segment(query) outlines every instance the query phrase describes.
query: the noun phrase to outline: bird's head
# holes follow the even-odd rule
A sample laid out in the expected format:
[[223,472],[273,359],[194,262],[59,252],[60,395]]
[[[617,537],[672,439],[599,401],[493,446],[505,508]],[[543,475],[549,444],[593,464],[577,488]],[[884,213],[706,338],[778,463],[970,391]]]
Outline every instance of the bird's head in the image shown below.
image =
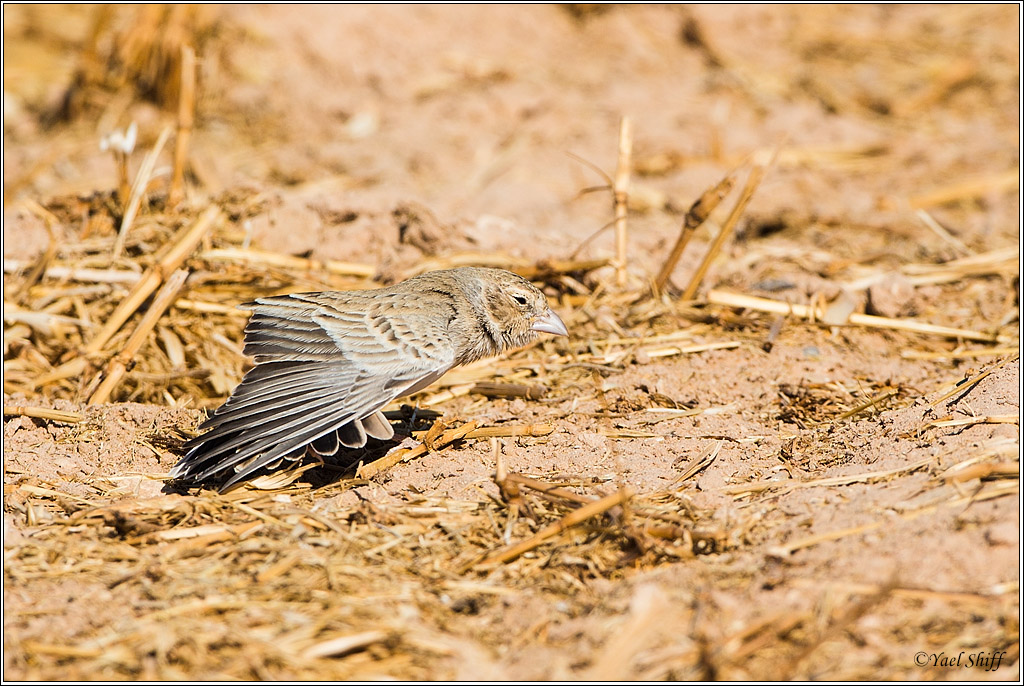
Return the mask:
[[511,272],[497,269],[479,269],[483,274],[480,280],[482,284],[481,292],[484,315],[487,319],[486,326],[496,340],[500,341],[501,349],[517,348],[533,341],[540,332],[566,336],[568,332],[563,322],[550,307],[544,294],[525,279]]

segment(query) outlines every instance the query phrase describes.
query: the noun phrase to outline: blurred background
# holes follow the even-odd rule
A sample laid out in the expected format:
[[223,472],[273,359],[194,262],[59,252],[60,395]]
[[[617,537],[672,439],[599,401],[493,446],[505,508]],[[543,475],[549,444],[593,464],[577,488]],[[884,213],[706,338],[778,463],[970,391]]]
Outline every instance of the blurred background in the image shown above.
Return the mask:
[[[10,221],[20,199],[42,201],[117,189],[119,174],[111,152],[100,151],[100,138],[136,122],[139,138],[129,161],[132,175],[165,126],[176,124],[182,45],[194,47],[198,68],[194,126],[186,171],[189,199],[233,197],[252,221],[252,240],[266,249],[380,263],[419,248],[400,242],[394,209],[419,202],[441,226],[427,250],[499,250],[530,257],[565,257],[611,218],[609,193],[578,194],[606,181],[570,152],[613,176],[620,116],[631,116],[635,133],[631,223],[637,272],[656,269],[686,208],[726,171],[757,151],[781,148],[779,160],[749,209],[740,232],[798,234],[816,244],[857,237],[861,251],[890,247],[916,260],[949,248],[923,233],[913,210],[922,206],[968,245],[980,250],[1017,232],[1014,186],[1019,151],[1019,9],[1014,6],[767,6],[285,7],[13,5],[4,10],[4,181],[5,237],[5,255],[24,258],[46,245],[46,235]],[[607,230],[581,253],[600,254],[613,246]],[[964,194],[929,198],[928,194],[965,183],[975,185]],[[159,162],[170,165],[170,144]]]

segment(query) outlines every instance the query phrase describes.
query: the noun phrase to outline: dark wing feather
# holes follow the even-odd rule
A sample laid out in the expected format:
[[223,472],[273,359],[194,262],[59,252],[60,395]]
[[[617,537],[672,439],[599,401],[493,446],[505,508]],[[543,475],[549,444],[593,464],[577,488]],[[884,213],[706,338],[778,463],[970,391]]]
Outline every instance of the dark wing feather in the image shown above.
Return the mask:
[[364,445],[367,435],[388,438],[394,433],[379,411],[394,399],[429,385],[453,365],[456,356],[450,345],[420,345],[421,340],[445,341],[446,317],[425,318],[412,326],[396,324],[394,312],[401,312],[401,307],[381,308],[377,298],[346,294],[343,310],[332,302],[329,294],[270,297],[249,304],[255,311],[245,330],[245,353],[255,356],[256,363],[227,401],[200,427],[208,431],[186,443],[187,454],[172,471],[172,476],[200,481],[236,468],[237,472],[222,486],[222,490],[244,480],[258,470],[331,433],[338,432],[341,443],[349,447]]

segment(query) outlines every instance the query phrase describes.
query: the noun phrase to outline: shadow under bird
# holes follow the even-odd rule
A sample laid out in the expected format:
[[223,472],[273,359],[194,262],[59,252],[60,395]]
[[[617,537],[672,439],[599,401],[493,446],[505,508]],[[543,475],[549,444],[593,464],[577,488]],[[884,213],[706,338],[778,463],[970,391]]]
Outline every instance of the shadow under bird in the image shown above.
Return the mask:
[[185,443],[186,454],[172,470],[171,477],[192,483],[221,482],[222,492],[254,476],[259,470],[274,469],[285,459],[298,460],[309,449],[321,456],[332,456],[344,448],[364,447],[368,436],[385,441],[395,434],[381,410],[395,399],[422,390],[452,368],[528,344],[541,332],[567,336],[565,325],[550,308],[544,295],[526,279],[501,269],[465,267],[425,273],[392,286],[373,290],[308,293],[260,298],[243,306],[254,311],[245,329],[244,353],[255,358],[255,364],[224,404],[199,427],[206,431]]

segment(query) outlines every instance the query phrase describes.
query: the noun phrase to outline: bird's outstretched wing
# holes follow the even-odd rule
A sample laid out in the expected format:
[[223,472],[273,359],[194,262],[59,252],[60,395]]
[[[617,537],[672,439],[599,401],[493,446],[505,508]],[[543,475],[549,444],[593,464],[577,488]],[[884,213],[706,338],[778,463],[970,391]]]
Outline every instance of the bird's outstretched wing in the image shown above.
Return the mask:
[[365,444],[366,435],[389,439],[392,430],[379,411],[392,400],[430,385],[454,364],[455,352],[444,344],[447,318],[443,316],[409,322],[393,314],[403,311],[402,294],[385,299],[346,294],[343,302],[332,301],[332,294],[299,294],[260,299],[248,305],[254,312],[246,328],[244,353],[254,356],[256,363],[225,403],[200,428],[207,431],[186,444],[187,453],[171,472],[172,477],[200,481],[233,469],[238,472],[222,485],[222,491],[246,479],[258,470],[313,443],[318,452],[338,449],[328,435],[337,433],[339,442],[351,448]]

